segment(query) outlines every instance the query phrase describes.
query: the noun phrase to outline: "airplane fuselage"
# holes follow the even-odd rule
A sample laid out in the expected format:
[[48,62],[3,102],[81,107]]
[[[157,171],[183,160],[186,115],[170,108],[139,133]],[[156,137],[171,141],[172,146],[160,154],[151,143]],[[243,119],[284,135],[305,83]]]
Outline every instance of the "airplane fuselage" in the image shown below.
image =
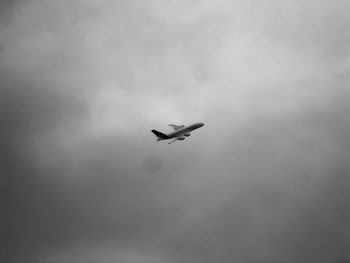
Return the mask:
[[169,137],[172,138],[180,137],[190,133],[190,132],[203,126],[205,125],[202,123],[196,123],[191,125],[190,125],[186,127],[182,128],[166,135]]

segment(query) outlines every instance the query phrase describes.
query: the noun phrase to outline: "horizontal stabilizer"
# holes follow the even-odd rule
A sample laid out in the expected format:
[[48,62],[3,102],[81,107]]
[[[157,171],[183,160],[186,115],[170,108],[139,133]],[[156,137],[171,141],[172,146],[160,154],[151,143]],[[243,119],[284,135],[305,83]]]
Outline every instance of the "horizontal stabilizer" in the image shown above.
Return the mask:
[[163,139],[169,139],[171,138],[167,135],[156,130],[151,130],[151,132],[155,134],[158,138]]

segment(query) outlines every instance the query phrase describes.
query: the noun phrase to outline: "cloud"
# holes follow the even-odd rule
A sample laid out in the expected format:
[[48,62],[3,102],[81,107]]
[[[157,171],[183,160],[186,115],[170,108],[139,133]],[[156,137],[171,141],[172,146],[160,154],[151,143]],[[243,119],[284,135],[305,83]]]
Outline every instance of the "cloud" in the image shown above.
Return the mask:
[[[347,112],[349,62],[347,13],[350,7],[342,2],[322,1],[315,4],[287,1],[283,3],[211,1],[206,2],[184,1],[166,4],[158,1],[151,2],[39,1],[33,0],[2,4],[0,68],[1,166],[5,200],[6,257],[13,260],[104,261],[162,262],[239,260],[245,262],[271,260],[301,261],[333,260],[348,256],[349,188],[348,142],[349,118]],[[188,124],[201,120],[207,124],[183,142],[171,145],[154,143],[154,137],[149,131],[154,128],[166,131],[168,123]]]

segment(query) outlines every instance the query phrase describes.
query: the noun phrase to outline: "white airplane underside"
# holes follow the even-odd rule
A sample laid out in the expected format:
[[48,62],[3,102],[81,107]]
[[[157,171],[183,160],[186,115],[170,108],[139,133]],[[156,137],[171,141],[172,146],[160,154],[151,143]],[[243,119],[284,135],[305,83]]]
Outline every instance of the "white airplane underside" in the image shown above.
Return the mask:
[[183,125],[181,125],[169,124],[169,126],[173,127],[174,131],[174,132],[167,134],[165,134],[156,130],[151,130],[152,133],[156,135],[157,139],[157,141],[167,140],[170,139],[174,139],[168,144],[170,144],[178,140],[181,141],[185,140],[185,138],[190,136],[191,135],[190,132],[203,126],[205,125],[202,123],[196,123],[186,127]]

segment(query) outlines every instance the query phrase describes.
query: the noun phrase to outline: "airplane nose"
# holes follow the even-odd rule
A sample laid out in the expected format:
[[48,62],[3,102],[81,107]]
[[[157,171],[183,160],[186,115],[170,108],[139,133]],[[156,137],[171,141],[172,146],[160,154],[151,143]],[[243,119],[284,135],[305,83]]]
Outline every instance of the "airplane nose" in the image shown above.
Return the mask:
[[204,125],[204,123],[199,123],[199,127],[205,126]]

